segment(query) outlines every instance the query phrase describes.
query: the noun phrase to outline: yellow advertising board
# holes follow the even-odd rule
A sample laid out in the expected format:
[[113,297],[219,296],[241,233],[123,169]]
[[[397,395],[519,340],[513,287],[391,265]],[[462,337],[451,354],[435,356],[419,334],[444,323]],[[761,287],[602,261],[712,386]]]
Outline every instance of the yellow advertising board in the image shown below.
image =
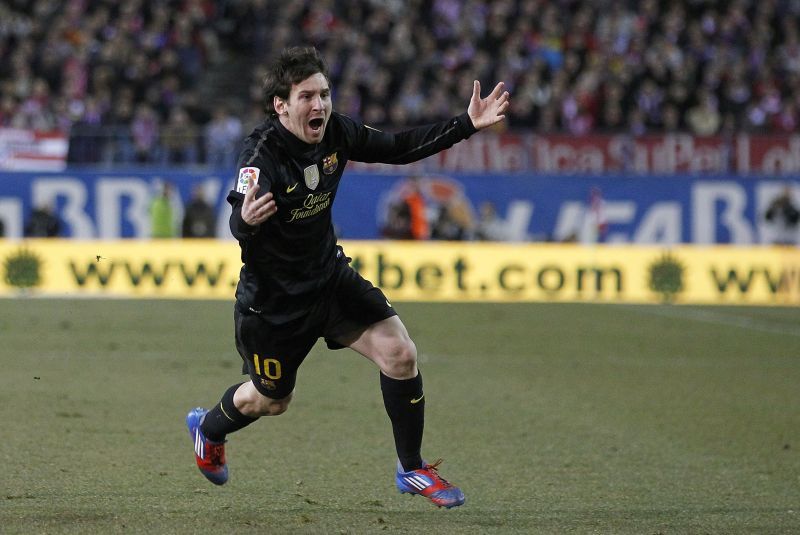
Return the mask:
[[[800,305],[800,249],[786,247],[678,246],[669,248],[626,245],[518,244],[367,241],[342,242],[354,268],[386,292],[390,299],[398,301],[599,302],[652,303],[665,302],[707,304]],[[89,241],[38,239],[22,241],[0,241],[0,297],[24,294],[55,296],[100,296],[222,299],[232,299],[241,266],[238,245],[232,241],[205,240]]]

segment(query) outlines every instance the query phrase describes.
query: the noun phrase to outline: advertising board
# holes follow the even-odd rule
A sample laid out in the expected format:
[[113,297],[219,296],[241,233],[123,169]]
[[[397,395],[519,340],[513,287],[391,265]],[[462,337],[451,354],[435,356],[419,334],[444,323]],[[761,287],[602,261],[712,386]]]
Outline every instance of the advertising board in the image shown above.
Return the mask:
[[[381,238],[389,206],[399,198],[410,179],[415,178],[425,194],[430,219],[435,218],[441,206],[457,199],[473,225],[483,202],[493,204],[512,242],[562,242],[566,241],[673,245],[679,243],[752,245],[773,243],[777,231],[764,216],[770,203],[788,186],[800,206],[800,180],[757,177],[690,175],[633,176],[627,175],[480,174],[466,173],[416,175],[408,173],[384,174],[349,172],[343,178],[333,208],[333,220],[340,238],[369,240]],[[217,213],[216,236],[229,239],[228,220],[230,209],[224,199],[235,181],[235,172],[214,174],[172,170],[128,171],[75,171],[60,173],[3,173],[0,182],[0,218],[8,238],[22,237],[26,220],[33,208],[48,204],[62,222],[60,236],[83,239],[149,238],[151,228],[150,203],[161,182],[168,181],[173,185],[176,226],[195,186],[200,185]],[[597,214],[593,212],[593,195],[602,199],[602,232],[596,232]],[[798,243],[799,225],[790,240]]]
[[[383,289],[392,301],[492,302],[567,302],[792,305],[800,305],[800,250],[789,247],[678,246],[670,249],[627,245],[520,244],[390,241],[343,241],[343,246],[352,260],[351,266]],[[0,296],[38,295],[64,297],[124,297],[221,299],[232,300],[241,265],[237,243],[218,240],[151,240],[90,241],[39,239],[23,241],[0,240]]]

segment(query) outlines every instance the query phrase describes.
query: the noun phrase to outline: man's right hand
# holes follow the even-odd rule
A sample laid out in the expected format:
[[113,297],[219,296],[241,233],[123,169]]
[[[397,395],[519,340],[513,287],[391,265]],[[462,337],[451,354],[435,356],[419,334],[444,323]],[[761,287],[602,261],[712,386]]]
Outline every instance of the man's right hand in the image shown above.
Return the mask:
[[249,186],[244,199],[241,212],[241,216],[245,223],[251,226],[258,226],[277,212],[277,207],[271,192],[267,192],[262,196],[256,199],[256,194],[260,187],[256,181],[250,178]]

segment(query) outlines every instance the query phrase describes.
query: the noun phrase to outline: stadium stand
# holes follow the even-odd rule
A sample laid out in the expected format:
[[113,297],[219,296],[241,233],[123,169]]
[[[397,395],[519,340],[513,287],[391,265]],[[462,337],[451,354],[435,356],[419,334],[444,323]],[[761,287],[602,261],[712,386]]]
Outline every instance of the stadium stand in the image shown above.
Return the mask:
[[93,0],[7,0],[0,5],[0,126],[69,133],[71,163],[220,164],[235,153],[235,139],[261,119],[260,84],[263,71],[259,64],[286,45],[313,44],[323,51],[330,65],[336,109],[371,124],[402,126],[460,113],[468,99],[472,79],[505,81],[514,98],[507,128],[582,135],[593,133],[686,131],[698,135],[744,132],[777,134],[792,132],[797,128],[800,93],[800,2],[789,0],[672,1],[570,0],[417,0],[280,2],[267,0]]

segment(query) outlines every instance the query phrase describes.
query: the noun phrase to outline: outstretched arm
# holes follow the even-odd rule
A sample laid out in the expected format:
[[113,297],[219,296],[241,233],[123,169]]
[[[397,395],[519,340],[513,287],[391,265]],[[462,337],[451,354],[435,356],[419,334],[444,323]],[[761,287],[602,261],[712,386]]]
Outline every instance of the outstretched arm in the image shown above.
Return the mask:
[[475,80],[473,86],[473,92],[467,112],[474,127],[478,130],[488,127],[502,121],[505,117],[505,113],[510,104],[510,95],[508,91],[504,91],[504,82],[498,83],[493,90],[485,99],[481,99],[480,94],[481,88],[479,80]]
[[509,105],[510,96],[502,82],[497,84],[491,93],[484,99],[480,99],[480,83],[475,80],[472,95],[467,112],[446,121],[407,130],[394,134],[384,133],[357,123],[346,117],[340,116],[344,128],[351,131],[352,146],[351,160],[367,162],[379,162],[393,164],[405,164],[417,161],[446,149],[458,142],[469,137],[478,130],[486,128],[503,120]]

